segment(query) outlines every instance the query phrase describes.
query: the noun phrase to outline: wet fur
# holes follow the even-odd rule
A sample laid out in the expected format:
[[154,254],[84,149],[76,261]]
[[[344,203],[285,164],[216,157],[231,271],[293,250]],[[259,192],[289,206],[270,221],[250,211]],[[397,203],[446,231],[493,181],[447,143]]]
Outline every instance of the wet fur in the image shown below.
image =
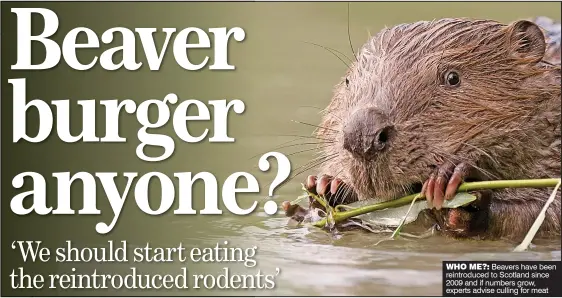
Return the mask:
[[[356,61],[335,88],[333,97],[316,132],[318,138],[325,140],[323,155],[332,157],[324,163],[320,173],[340,178],[362,198],[389,200],[411,193],[410,185],[424,182],[434,168],[447,161],[467,163],[480,170],[478,180],[543,178],[561,177],[561,150],[560,119],[561,115],[560,78],[560,48],[548,48],[557,65],[552,65],[538,48],[529,48],[527,53],[517,52],[527,40],[522,36],[513,39],[515,27],[486,20],[444,19],[434,21],[405,24],[383,30],[371,39],[359,50]],[[511,189],[492,192],[488,221],[484,234],[490,237],[520,238],[527,232],[553,189]],[[391,139],[387,150],[368,163],[354,157],[343,148],[342,133],[343,126],[357,108],[373,107],[383,112],[396,128],[396,135]],[[560,192],[549,210],[541,233],[560,235]],[[450,88],[443,83],[444,73],[453,69],[459,72],[462,80],[459,88]],[[340,201],[346,201],[343,193]]]

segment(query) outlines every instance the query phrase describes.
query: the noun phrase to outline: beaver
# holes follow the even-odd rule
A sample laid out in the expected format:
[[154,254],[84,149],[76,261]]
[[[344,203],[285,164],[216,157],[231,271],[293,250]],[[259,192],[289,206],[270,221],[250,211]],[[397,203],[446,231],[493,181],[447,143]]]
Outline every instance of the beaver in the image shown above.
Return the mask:
[[[430,218],[444,234],[456,237],[477,237],[483,239],[505,238],[519,241],[527,233],[553,189],[507,189],[473,192],[479,199],[469,206],[455,209],[441,209],[444,200],[453,198],[461,182],[512,179],[554,178],[561,176],[561,116],[560,25],[545,18],[519,20],[506,25],[496,21],[462,18],[449,18],[430,21],[423,21],[386,28],[368,40],[357,52],[356,59],[334,90],[331,101],[325,110],[315,135],[322,143],[322,155],[325,159],[319,174],[307,177],[305,184],[309,191],[326,196],[331,205],[344,204],[367,198],[385,201],[418,192],[424,193],[429,207],[423,218]],[[554,202],[550,205],[538,236],[560,236],[561,200],[559,191]],[[547,37],[541,27],[551,27]]]

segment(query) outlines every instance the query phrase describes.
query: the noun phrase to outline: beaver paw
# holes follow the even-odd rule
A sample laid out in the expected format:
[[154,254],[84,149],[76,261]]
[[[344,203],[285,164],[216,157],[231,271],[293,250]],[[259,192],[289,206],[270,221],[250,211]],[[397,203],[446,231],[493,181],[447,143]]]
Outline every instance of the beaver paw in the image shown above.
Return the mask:
[[472,168],[468,165],[464,163],[460,163],[456,165],[448,162],[435,170],[426,181],[423,185],[421,193],[425,195],[429,208],[435,207],[439,211],[443,204],[444,200],[449,200],[453,198],[462,182],[467,178]]
[[492,192],[488,190],[474,192],[470,192],[478,198],[476,200],[467,206],[451,209],[433,210],[434,216],[436,217],[440,230],[446,235],[456,238],[463,238],[476,236],[487,230],[489,219],[489,208],[491,200]]
[[[315,176],[308,176],[305,182],[305,188],[311,193],[316,195],[323,196],[331,207],[334,207],[341,204],[348,204],[357,201],[357,196],[353,190],[339,178],[334,178],[331,176],[323,175],[318,178]],[[290,202],[284,202],[282,206],[286,216],[299,223],[316,218],[318,210],[326,211],[324,207],[317,201],[313,198],[309,196],[309,207],[306,209],[298,205],[291,205]]]
[[[346,204],[354,202],[357,200],[357,196],[350,186],[343,182],[341,179],[326,175],[322,175],[320,178],[311,175],[307,177],[305,184],[306,189],[310,192],[317,195],[323,196],[327,201],[330,206],[334,207],[341,204]],[[311,198],[311,204],[314,204],[315,200]]]

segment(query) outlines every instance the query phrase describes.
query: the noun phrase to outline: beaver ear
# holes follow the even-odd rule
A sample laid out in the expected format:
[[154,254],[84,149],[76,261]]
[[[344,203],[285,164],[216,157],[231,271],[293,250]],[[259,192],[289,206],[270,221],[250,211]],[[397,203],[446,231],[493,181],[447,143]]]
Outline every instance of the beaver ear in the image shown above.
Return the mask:
[[507,27],[508,37],[508,46],[511,53],[521,58],[532,59],[534,63],[540,61],[545,56],[546,44],[545,37],[542,31],[538,25],[528,20],[520,20],[511,24]]

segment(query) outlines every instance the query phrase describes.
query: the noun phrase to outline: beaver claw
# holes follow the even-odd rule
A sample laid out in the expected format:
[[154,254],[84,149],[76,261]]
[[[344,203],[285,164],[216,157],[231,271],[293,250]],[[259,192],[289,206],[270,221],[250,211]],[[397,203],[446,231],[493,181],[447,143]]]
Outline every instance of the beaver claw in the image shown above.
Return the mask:
[[468,177],[471,167],[465,163],[461,163],[457,165],[447,162],[433,172],[423,185],[421,193],[425,195],[429,208],[434,207],[438,210],[440,210],[443,204],[444,200],[449,200],[453,198],[462,182]]
[[357,196],[356,196],[354,191],[348,185],[344,183],[341,179],[326,175],[322,175],[319,179],[317,176],[308,176],[305,183],[305,188],[310,192],[324,197],[327,201],[330,206],[335,207],[336,205],[350,203],[356,201]]

